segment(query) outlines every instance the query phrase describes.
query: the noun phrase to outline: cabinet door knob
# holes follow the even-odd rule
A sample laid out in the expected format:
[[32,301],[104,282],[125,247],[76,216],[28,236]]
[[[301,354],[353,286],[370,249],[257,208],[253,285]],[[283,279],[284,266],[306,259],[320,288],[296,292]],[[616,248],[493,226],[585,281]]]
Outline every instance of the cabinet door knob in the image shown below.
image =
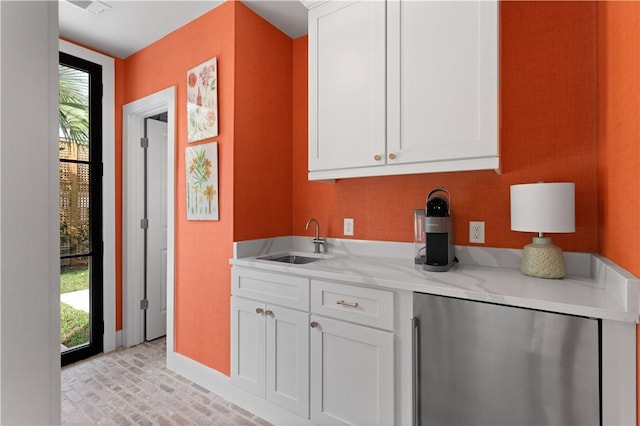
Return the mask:
[[261,308],[256,308],[256,312],[257,314],[261,314],[265,311]]
[[265,315],[269,316],[273,316],[273,312],[270,310],[266,310],[265,313]]
[[310,327],[313,328],[317,328],[319,326],[318,322],[314,321],[310,323]]
[[382,157],[378,154],[377,153],[374,157],[375,162],[376,161],[380,161]]
[[393,153],[390,153],[388,156],[389,159],[394,160],[396,157],[397,156]]

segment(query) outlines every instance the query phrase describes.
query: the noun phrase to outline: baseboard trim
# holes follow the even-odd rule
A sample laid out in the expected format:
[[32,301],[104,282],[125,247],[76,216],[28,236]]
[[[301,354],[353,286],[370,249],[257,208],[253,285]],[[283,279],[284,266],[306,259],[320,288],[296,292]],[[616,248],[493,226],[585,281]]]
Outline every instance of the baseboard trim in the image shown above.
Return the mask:
[[313,425],[310,421],[287,411],[261,398],[233,385],[229,377],[217,371],[177,353],[167,351],[167,368],[179,374],[230,402],[275,425],[291,426],[306,425]]
[[122,337],[123,333],[122,330],[118,330],[115,334],[115,347],[116,349],[122,346]]

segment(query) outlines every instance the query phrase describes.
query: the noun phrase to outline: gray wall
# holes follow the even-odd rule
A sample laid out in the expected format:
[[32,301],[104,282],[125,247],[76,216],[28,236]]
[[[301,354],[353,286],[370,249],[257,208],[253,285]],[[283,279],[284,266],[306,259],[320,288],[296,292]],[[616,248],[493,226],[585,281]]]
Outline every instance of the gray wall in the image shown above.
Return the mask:
[[0,6],[0,424],[54,424],[60,422],[59,282],[57,124],[58,96],[58,7],[57,2],[25,2],[1,1]]

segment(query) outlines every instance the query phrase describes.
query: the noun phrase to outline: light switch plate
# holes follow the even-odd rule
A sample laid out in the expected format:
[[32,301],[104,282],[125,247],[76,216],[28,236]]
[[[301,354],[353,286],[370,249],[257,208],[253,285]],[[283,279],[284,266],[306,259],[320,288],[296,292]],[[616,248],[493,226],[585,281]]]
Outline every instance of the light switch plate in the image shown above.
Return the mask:
[[344,233],[343,231],[344,236],[353,236],[354,234],[354,219],[352,218],[344,218]]

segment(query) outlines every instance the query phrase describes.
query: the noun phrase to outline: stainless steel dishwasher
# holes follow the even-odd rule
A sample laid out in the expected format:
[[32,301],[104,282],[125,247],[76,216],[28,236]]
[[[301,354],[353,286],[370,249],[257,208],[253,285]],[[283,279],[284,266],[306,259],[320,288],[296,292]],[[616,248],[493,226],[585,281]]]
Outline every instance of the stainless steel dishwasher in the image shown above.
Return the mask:
[[419,293],[414,294],[414,425],[533,425],[601,425],[601,379],[600,346],[601,320]]

